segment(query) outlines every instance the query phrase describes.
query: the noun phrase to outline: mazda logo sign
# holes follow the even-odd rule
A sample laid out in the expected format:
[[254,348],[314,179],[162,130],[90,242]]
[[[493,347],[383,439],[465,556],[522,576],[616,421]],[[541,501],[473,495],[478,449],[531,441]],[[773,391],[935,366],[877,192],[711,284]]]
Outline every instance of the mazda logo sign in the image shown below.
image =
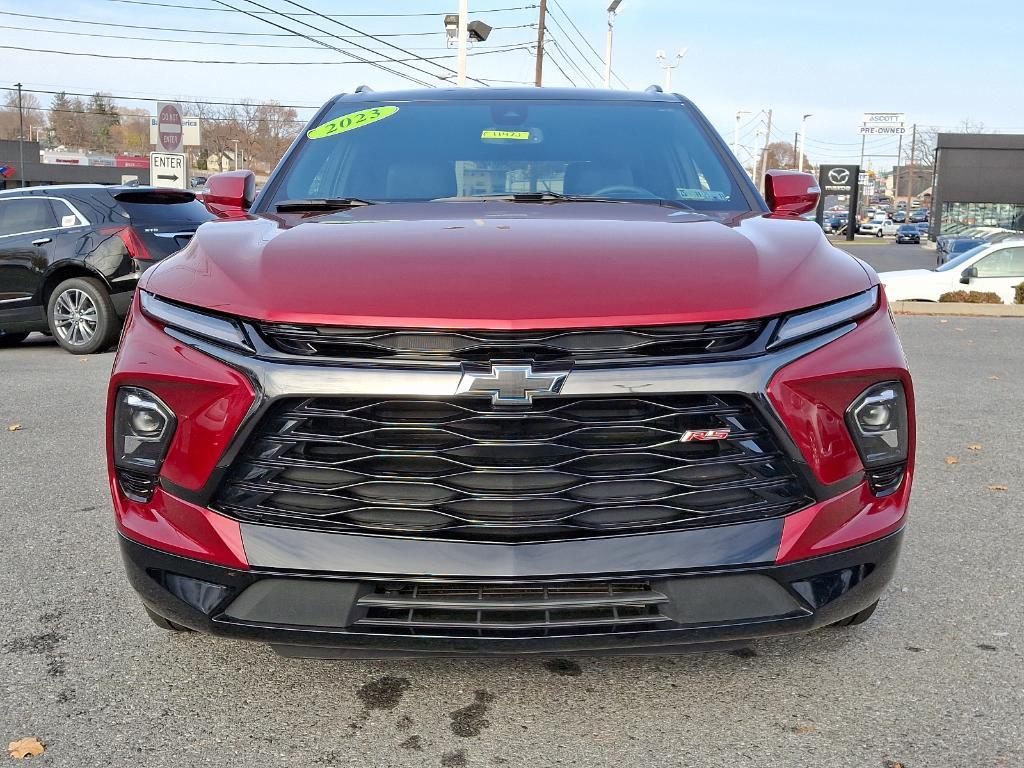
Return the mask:
[[828,173],[828,178],[831,183],[838,185],[843,185],[847,184],[851,172],[845,168],[833,168]]

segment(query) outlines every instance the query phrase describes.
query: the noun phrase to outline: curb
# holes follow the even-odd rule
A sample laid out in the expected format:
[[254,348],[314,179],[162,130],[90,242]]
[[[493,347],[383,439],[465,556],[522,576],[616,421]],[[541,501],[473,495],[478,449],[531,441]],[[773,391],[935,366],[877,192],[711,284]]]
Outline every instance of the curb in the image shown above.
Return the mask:
[[890,303],[894,314],[903,315],[946,316],[1001,317],[1013,317],[1024,318],[1024,305],[1016,304],[1011,305],[956,303],[946,303],[911,301],[895,301]]

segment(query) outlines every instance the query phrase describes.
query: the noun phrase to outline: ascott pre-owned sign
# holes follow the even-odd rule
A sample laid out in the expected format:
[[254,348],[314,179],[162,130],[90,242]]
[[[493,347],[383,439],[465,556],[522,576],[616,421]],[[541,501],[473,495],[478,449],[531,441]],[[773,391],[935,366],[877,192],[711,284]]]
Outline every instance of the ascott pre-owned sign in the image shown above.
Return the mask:
[[864,113],[860,133],[864,135],[902,135],[905,131],[905,113]]

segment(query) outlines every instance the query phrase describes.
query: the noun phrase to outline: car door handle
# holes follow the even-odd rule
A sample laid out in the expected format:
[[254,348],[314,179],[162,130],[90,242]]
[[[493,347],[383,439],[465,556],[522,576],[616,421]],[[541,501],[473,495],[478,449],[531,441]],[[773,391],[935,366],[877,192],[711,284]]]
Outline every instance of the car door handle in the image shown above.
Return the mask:
[[48,237],[40,238],[32,241],[32,246],[42,246],[51,242],[52,242],[52,238]]

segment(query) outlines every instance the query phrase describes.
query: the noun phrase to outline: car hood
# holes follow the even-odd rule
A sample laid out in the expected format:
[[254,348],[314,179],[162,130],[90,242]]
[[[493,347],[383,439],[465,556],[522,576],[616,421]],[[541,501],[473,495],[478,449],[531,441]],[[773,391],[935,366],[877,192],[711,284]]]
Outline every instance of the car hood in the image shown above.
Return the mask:
[[830,245],[815,223],[750,213],[723,220],[652,204],[562,203],[554,204],[449,202],[377,205],[326,216],[259,216],[206,223],[183,251],[146,273],[140,287],[167,298],[257,320],[308,324],[507,329],[610,326],[704,322],[769,316],[834,300],[868,289],[877,279],[850,256]]
[[934,278],[941,273],[926,269],[916,269],[912,270],[906,270],[892,271],[879,273],[879,278],[883,284],[887,285],[893,282],[902,281],[918,281],[924,279]]

